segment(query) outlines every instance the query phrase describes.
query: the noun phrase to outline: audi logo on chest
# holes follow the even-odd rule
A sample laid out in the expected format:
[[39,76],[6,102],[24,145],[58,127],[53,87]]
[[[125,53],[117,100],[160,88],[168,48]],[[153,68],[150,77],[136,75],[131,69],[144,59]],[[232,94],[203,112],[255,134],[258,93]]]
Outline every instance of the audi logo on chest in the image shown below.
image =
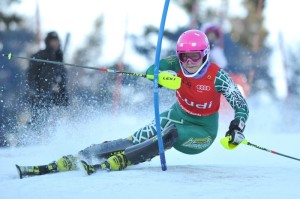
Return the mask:
[[196,87],[198,92],[206,91],[210,91],[211,87],[210,89],[210,86],[204,85],[196,85]]

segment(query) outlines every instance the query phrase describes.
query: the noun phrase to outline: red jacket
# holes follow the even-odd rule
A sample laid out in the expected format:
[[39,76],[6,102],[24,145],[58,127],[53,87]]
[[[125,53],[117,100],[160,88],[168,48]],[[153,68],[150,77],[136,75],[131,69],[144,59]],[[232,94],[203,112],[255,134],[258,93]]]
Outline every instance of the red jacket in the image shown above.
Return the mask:
[[181,87],[177,90],[176,95],[179,104],[183,110],[190,114],[200,116],[205,116],[213,114],[218,112],[220,105],[220,101],[221,93],[218,93],[215,89],[215,84],[214,84],[216,76],[220,68],[215,64],[211,63],[207,70],[207,71],[203,77],[197,79],[193,78],[189,78],[184,76],[181,70],[179,71],[177,75],[182,78],[182,83]]

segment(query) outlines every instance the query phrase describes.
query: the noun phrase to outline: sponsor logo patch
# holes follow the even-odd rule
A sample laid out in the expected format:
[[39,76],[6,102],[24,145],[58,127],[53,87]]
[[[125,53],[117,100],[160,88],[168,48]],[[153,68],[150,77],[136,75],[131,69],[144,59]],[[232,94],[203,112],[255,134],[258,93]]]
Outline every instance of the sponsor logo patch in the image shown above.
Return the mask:
[[197,92],[210,91],[211,89],[211,87],[206,85],[196,85]]
[[211,136],[209,136],[205,138],[190,138],[189,140],[182,144],[182,146],[183,146],[194,149],[205,149],[209,147],[212,143],[212,139]]

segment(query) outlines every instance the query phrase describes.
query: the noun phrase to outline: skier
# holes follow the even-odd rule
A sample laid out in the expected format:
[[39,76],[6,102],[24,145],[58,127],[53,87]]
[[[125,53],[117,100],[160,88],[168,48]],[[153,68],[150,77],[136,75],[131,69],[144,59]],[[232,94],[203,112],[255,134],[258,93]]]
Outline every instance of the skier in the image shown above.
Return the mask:
[[[187,154],[198,154],[204,151],[211,146],[217,135],[218,127],[218,112],[220,104],[220,96],[223,95],[231,105],[235,112],[234,118],[230,123],[229,128],[225,135],[228,137],[228,144],[235,146],[239,145],[245,138],[243,134],[249,111],[247,104],[237,87],[226,72],[215,64],[210,62],[209,58],[210,54],[210,48],[208,39],[202,31],[196,30],[188,30],[179,37],[177,44],[177,55],[168,57],[160,61],[160,71],[170,71],[182,78],[182,83],[180,88],[176,92],[177,101],[168,110],[160,114],[160,117],[164,146],[166,150],[173,147],[180,152]],[[149,160],[158,155],[158,144],[154,120],[151,123],[140,129],[127,138],[96,144],[86,148],[79,152],[77,156],[70,155],[64,156],[58,160],[46,165],[25,167],[16,165],[19,171],[20,177],[72,170],[78,168],[78,160],[80,160],[87,174],[91,174],[101,169],[117,171],[125,169],[128,165],[134,165]],[[154,70],[154,64],[147,69],[147,74],[153,74]],[[99,159],[100,164],[90,164],[95,158]]]
[[[49,113],[50,109],[55,106],[67,106],[69,103],[69,99],[67,90],[66,86],[67,82],[66,81],[67,71],[63,65],[57,65],[40,62],[31,61],[27,72],[28,94],[28,100],[31,106],[31,120],[29,123],[33,128],[45,122],[45,118]],[[45,42],[46,48],[35,53],[31,58],[63,62],[63,53],[61,49],[59,35],[54,31],[50,31],[45,38]]]

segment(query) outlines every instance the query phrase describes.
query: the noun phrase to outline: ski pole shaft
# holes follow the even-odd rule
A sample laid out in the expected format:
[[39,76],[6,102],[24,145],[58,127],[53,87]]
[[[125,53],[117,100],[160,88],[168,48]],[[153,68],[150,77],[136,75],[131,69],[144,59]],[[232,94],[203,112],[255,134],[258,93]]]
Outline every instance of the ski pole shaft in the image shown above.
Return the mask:
[[255,147],[256,148],[262,150],[278,155],[288,158],[293,159],[299,161],[300,161],[300,159],[290,156],[277,152],[273,150],[270,150],[265,148],[251,143],[247,141],[243,141],[245,142],[241,142],[249,146]]
[[[293,159],[299,161],[300,161],[300,159],[287,155],[277,152],[273,150],[267,149],[263,147],[257,145],[250,142],[249,143],[246,139],[241,142],[241,143],[246,145],[251,146],[258,149],[278,155],[288,158]],[[222,145],[225,149],[231,150],[237,148],[235,147],[240,146],[238,145],[230,144],[231,136],[227,136],[223,138],[220,141]]]
[[2,54],[2,56],[7,57],[10,59],[14,58],[26,60],[31,61],[47,63],[51,64],[60,65],[64,65],[69,66],[82,68],[96,70],[103,72],[116,73],[128,75],[142,77],[146,78],[146,74],[135,73],[123,71],[119,71],[111,69],[96,67],[87,66],[74,64],[67,63],[55,61],[46,60],[34,58],[30,58],[26,57],[12,55],[12,53],[8,53],[10,54]]

